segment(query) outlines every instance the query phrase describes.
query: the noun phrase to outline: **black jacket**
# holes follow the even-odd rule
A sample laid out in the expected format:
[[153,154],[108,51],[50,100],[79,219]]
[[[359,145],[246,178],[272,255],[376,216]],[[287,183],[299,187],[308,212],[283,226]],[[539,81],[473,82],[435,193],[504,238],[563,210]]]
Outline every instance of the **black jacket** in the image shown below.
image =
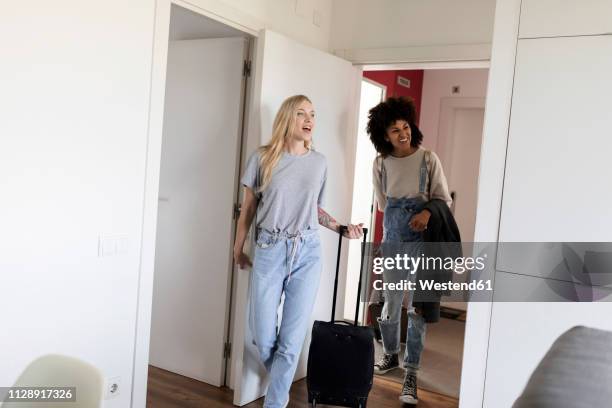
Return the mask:
[[[425,242],[425,257],[439,257],[443,259],[448,257],[455,258],[462,256],[461,240],[459,230],[453,215],[444,200],[434,199],[425,204],[424,209],[428,210],[431,214],[427,227],[423,233],[423,237]],[[415,292],[415,298],[413,305],[421,309],[425,321],[429,323],[437,322],[440,317],[440,301],[441,295],[450,294],[446,292],[428,291],[417,289]],[[453,280],[452,271],[443,269],[430,268],[432,269],[422,268],[417,275],[417,283],[420,278],[433,280],[436,282],[447,282]]]
[[433,199],[425,204],[424,209],[428,210],[431,214],[428,224],[427,229],[424,231],[423,236],[425,242],[461,242],[460,233],[454,217],[445,201],[438,199]]

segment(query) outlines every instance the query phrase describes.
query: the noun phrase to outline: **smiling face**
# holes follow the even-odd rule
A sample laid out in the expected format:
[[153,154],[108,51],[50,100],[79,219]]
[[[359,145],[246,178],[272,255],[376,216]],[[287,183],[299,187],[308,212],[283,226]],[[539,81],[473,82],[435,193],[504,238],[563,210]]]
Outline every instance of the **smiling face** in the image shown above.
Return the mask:
[[412,153],[414,150],[411,144],[412,137],[409,123],[405,120],[399,119],[392,123],[387,129],[385,139],[391,143],[393,147],[393,155],[400,156]]
[[295,120],[292,132],[292,139],[299,141],[310,142],[312,139],[312,132],[314,131],[315,121],[315,113],[312,104],[305,100],[299,104],[295,112]]

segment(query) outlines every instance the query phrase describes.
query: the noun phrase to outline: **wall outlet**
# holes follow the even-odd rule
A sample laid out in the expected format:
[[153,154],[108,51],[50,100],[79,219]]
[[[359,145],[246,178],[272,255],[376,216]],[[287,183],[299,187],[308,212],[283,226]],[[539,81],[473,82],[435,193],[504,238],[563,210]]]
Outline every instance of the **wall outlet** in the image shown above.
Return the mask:
[[322,15],[320,11],[315,9],[313,12],[313,25],[317,27],[321,27],[322,23]]
[[108,399],[113,398],[120,394],[121,390],[121,378],[119,377],[114,377],[106,379],[105,399]]

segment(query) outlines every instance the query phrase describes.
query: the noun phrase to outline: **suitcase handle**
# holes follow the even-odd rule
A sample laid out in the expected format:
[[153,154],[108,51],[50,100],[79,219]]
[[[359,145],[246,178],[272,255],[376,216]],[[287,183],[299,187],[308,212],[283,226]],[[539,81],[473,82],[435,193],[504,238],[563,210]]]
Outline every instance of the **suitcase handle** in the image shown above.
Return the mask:
[[345,324],[351,326],[349,325],[353,325],[353,323],[350,323],[344,320],[335,320],[331,323],[336,324]]
[[[339,238],[338,249],[336,267],[333,296],[331,317],[330,322],[334,323],[335,316],[339,269],[343,234],[348,228],[344,225],[340,225],[338,231]],[[366,245],[368,229],[366,228],[362,228],[363,234],[363,238],[361,248],[361,258],[360,265],[356,307],[354,325],[357,327],[360,302],[363,268],[365,252],[365,245]]]

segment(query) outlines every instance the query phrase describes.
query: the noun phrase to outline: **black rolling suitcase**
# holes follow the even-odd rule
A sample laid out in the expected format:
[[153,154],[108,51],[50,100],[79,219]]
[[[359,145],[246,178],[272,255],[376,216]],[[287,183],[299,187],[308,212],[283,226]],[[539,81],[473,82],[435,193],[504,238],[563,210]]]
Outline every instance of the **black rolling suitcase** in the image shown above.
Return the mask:
[[[308,402],[314,407],[321,404],[360,408],[366,408],[367,399],[373,383],[374,349],[374,334],[372,328],[357,325],[362,279],[360,274],[357,299],[357,304],[354,324],[334,320],[342,239],[342,234],[345,227],[341,227],[339,240],[331,319],[330,321],[315,321],[313,327],[307,369]],[[364,272],[363,267],[367,229],[364,228],[364,234],[362,246],[360,272]]]

